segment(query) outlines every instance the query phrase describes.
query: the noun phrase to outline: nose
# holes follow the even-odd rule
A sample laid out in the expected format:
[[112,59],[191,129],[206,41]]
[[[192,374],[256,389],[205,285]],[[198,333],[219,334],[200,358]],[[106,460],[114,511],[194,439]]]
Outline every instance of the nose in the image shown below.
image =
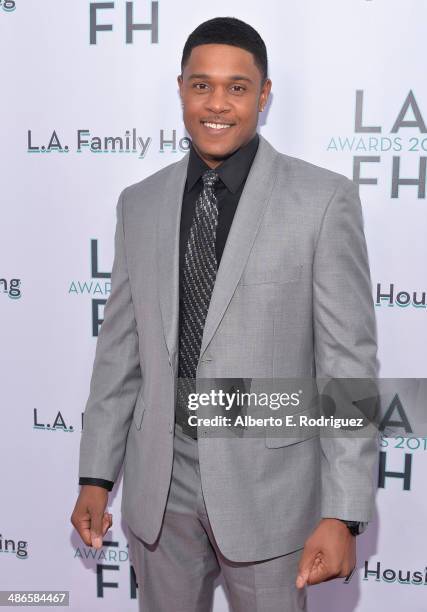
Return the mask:
[[228,101],[227,94],[222,88],[216,88],[212,90],[212,91],[206,101],[206,109],[215,113],[221,113],[229,109],[230,106]]

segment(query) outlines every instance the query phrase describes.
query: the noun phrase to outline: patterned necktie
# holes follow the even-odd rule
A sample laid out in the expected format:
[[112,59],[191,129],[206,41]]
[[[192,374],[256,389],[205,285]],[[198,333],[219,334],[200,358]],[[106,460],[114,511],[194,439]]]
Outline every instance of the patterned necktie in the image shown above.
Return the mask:
[[215,194],[215,183],[219,180],[219,176],[212,168],[202,174],[203,187],[196,203],[195,213],[189,235],[184,258],[181,292],[181,318],[179,346],[178,391],[177,419],[181,424],[185,433],[197,438],[197,428],[188,425],[188,393],[194,392],[196,373],[199,358],[204,326],[217,273],[217,264],[215,247],[218,218],[217,198]]

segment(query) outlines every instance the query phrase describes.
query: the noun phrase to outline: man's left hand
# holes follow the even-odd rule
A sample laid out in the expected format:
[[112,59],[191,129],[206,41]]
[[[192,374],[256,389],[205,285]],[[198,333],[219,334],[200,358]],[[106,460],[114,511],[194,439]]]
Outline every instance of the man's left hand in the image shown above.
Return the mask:
[[352,535],[344,522],[334,518],[323,518],[305,543],[299,564],[296,585],[300,589],[307,585],[316,584],[339,577],[346,577],[354,570],[356,563],[356,537]]

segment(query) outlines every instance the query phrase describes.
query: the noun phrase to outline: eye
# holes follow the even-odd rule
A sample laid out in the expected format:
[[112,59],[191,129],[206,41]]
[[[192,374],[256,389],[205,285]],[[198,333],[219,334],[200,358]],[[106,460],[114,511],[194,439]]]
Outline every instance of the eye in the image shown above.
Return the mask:
[[238,88],[239,88],[239,89],[238,93],[243,92],[241,91],[245,91],[246,88],[245,88],[240,85],[235,85],[232,87]]
[[198,88],[199,85],[203,87],[201,88],[206,87],[206,84],[204,83],[194,83],[192,87],[194,88]]

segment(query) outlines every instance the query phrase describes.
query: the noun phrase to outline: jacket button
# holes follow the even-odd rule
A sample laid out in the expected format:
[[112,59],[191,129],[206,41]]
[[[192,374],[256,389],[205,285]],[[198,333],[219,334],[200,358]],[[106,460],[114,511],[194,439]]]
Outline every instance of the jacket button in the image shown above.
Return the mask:
[[169,433],[172,433],[173,431],[173,426],[171,422],[169,422]]

